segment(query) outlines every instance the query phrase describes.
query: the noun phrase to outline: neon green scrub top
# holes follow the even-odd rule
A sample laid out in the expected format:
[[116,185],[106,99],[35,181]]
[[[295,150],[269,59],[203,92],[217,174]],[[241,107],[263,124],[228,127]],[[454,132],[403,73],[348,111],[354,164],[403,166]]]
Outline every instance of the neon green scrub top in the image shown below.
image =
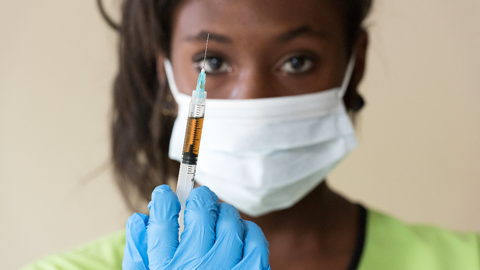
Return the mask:
[[[475,233],[457,233],[447,230],[430,226],[416,225],[408,225],[390,216],[371,210],[366,210],[366,217],[363,244],[360,250],[358,264],[352,268],[359,270],[480,270],[480,236]],[[51,256],[27,266],[22,270],[84,270],[88,269],[115,270],[122,270],[122,261],[125,242],[125,231],[123,230],[61,254]]]

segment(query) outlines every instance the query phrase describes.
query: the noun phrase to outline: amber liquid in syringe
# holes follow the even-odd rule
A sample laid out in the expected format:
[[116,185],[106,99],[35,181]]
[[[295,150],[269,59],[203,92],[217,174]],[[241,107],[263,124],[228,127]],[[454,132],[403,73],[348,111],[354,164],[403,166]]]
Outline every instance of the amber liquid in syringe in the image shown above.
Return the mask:
[[196,165],[199,152],[199,149],[202,131],[204,118],[203,117],[197,118],[189,117],[188,119],[185,136],[183,151],[182,163],[190,165]]

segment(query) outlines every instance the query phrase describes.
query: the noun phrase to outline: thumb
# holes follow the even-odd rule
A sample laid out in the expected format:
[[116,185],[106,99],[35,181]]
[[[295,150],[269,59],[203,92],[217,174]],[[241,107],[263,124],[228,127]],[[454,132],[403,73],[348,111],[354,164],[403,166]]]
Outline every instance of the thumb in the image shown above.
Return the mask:
[[161,269],[168,264],[174,255],[178,245],[178,217],[180,209],[180,203],[175,193],[166,185],[161,185],[154,190],[152,194],[152,201],[149,203],[150,215],[147,228],[148,240],[148,247],[149,267],[153,270]]
[[128,219],[126,227],[126,243],[124,251],[124,256],[122,265],[123,269],[142,270],[147,270],[148,268],[147,244],[146,225],[148,221],[148,216],[140,213],[135,213]]

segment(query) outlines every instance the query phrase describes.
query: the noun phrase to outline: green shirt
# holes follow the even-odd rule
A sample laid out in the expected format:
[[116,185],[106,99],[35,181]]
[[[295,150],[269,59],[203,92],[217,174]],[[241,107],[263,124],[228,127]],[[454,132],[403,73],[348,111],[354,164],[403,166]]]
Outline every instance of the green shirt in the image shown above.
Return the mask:
[[408,225],[392,217],[373,211],[369,210],[367,216],[367,223],[364,247],[358,270],[471,270],[480,270],[480,238],[478,234],[474,233],[457,233],[444,229],[431,226],[419,225]]
[[[408,225],[394,218],[368,209],[364,244],[357,270],[480,270],[480,236],[475,233],[457,233],[447,230],[430,226]],[[87,269],[116,270],[122,269],[122,261],[125,242],[125,231],[120,231],[69,251],[60,254],[47,257],[22,269],[25,270],[83,270]]]

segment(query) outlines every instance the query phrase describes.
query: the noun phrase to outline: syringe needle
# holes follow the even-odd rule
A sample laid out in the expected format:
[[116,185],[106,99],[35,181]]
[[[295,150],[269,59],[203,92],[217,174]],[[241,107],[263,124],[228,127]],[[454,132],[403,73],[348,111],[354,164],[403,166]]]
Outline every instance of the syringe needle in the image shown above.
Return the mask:
[[206,57],[208,46],[209,34],[207,34],[206,48],[204,58],[202,70],[204,70],[205,65]]

